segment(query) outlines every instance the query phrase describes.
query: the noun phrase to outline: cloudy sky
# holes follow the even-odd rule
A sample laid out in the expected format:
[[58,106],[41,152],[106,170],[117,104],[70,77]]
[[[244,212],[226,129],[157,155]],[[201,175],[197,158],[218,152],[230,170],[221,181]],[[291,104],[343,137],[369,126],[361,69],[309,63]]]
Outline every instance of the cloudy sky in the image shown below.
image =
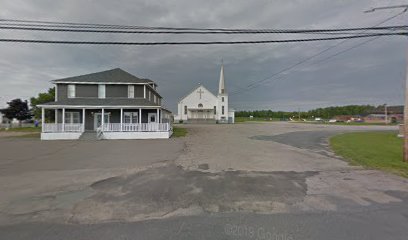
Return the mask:
[[[315,54],[341,41],[279,44],[217,46],[87,46],[47,45],[0,43],[0,108],[12,98],[28,98],[51,87],[50,80],[105,70],[119,67],[139,77],[149,78],[156,81],[168,107],[175,111],[177,101],[200,82],[215,92],[217,88],[221,58],[224,60],[227,91],[234,92],[254,82],[262,80],[283,69]],[[401,10],[385,10],[364,15],[363,11],[378,6],[404,4],[408,1],[360,0],[266,0],[259,1],[237,0],[230,1],[214,0],[201,1],[189,0],[156,1],[148,0],[68,0],[64,1],[52,0],[25,1],[21,0],[0,0],[0,19],[13,19],[76,22],[148,26],[222,28],[325,28],[373,26]],[[383,37],[326,60],[322,59],[367,40],[350,40],[312,60],[265,82],[260,87],[230,95],[230,105],[237,109],[306,110],[317,107],[353,104],[403,104],[406,46],[408,41],[403,37]],[[108,35],[104,34],[40,33],[0,30],[0,38],[14,38],[68,40],[160,41],[219,40],[239,40],[289,38],[293,36],[260,35],[256,36],[172,36]],[[407,24],[408,17],[407,13],[386,23],[385,25]]]

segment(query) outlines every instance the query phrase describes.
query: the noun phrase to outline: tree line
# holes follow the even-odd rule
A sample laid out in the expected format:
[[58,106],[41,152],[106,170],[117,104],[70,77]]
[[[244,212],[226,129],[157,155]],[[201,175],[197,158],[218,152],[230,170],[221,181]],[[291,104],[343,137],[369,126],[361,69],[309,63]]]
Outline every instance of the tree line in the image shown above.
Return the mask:
[[299,112],[297,111],[280,111],[266,110],[244,111],[236,111],[235,114],[236,117],[248,117],[252,116],[255,118],[269,118],[287,120],[285,119],[293,118],[298,119],[300,114],[300,118],[307,119],[316,118],[329,119],[335,116],[342,115],[356,115],[363,116],[367,115],[378,107],[371,105],[348,105],[346,106],[334,106],[323,108],[317,108],[312,110]]

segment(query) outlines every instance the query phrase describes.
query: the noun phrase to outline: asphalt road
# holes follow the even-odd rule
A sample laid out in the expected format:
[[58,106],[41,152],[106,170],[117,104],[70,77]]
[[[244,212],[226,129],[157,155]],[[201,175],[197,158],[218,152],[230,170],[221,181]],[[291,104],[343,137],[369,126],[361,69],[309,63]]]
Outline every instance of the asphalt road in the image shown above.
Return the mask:
[[[32,140],[0,140],[0,149],[8,159],[0,161],[0,170],[6,175],[0,175],[0,239],[280,239],[405,239],[408,234],[408,180],[378,171],[352,167],[331,153],[327,146],[327,138],[335,133],[351,131],[393,130],[393,128],[373,126],[365,127],[324,126],[303,124],[274,123],[270,124],[202,125],[188,125],[189,137],[166,141],[104,141],[80,143],[63,141],[52,143],[56,151],[50,151],[43,142]],[[35,158],[20,152],[15,158],[11,150],[18,147],[37,151]],[[73,148],[76,152],[73,157],[68,154]],[[49,164],[58,155],[57,163]],[[109,162],[112,152],[117,154]],[[94,149],[100,149],[99,154],[95,154]]]

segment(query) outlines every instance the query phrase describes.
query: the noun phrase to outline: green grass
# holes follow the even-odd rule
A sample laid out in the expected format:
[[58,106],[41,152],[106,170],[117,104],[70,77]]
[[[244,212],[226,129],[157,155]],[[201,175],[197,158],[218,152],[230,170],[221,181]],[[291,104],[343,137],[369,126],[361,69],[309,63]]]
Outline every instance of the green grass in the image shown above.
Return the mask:
[[34,132],[36,133],[29,133],[22,135],[13,136],[9,136],[6,138],[10,138],[15,139],[15,138],[22,139],[26,138],[29,139],[40,139],[40,133]]
[[41,128],[39,126],[38,128],[32,127],[15,127],[13,128],[9,128],[8,130],[4,129],[5,128],[0,129],[0,131],[19,132],[41,132]]
[[235,117],[235,123],[250,122],[265,122],[280,121],[280,119],[278,118],[263,118],[255,117],[251,119],[248,117]]
[[173,127],[173,133],[172,137],[185,137],[187,133],[187,129],[182,127]]
[[379,169],[400,175],[408,178],[408,163],[402,161],[403,153],[403,139],[397,137],[397,133],[393,132],[360,132],[358,133],[347,133],[334,136],[330,140],[330,145],[336,154],[345,158],[353,165],[360,165],[367,168],[374,169]]

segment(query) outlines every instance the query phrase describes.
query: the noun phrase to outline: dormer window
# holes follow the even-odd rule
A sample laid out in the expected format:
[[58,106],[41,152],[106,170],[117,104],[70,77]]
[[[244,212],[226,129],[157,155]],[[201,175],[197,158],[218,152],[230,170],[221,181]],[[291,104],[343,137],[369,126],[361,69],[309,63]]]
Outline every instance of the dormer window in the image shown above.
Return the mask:
[[98,86],[98,98],[105,98],[106,96],[106,86],[102,84],[101,84],[99,85]]
[[135,88],[134,90],[134,85],[128,85],[128,98],[134,98],[134,92]]
[[68,98],[75,98],[76,94],[76,92],[75,85],[71,84],[69,84],[68,87]]

